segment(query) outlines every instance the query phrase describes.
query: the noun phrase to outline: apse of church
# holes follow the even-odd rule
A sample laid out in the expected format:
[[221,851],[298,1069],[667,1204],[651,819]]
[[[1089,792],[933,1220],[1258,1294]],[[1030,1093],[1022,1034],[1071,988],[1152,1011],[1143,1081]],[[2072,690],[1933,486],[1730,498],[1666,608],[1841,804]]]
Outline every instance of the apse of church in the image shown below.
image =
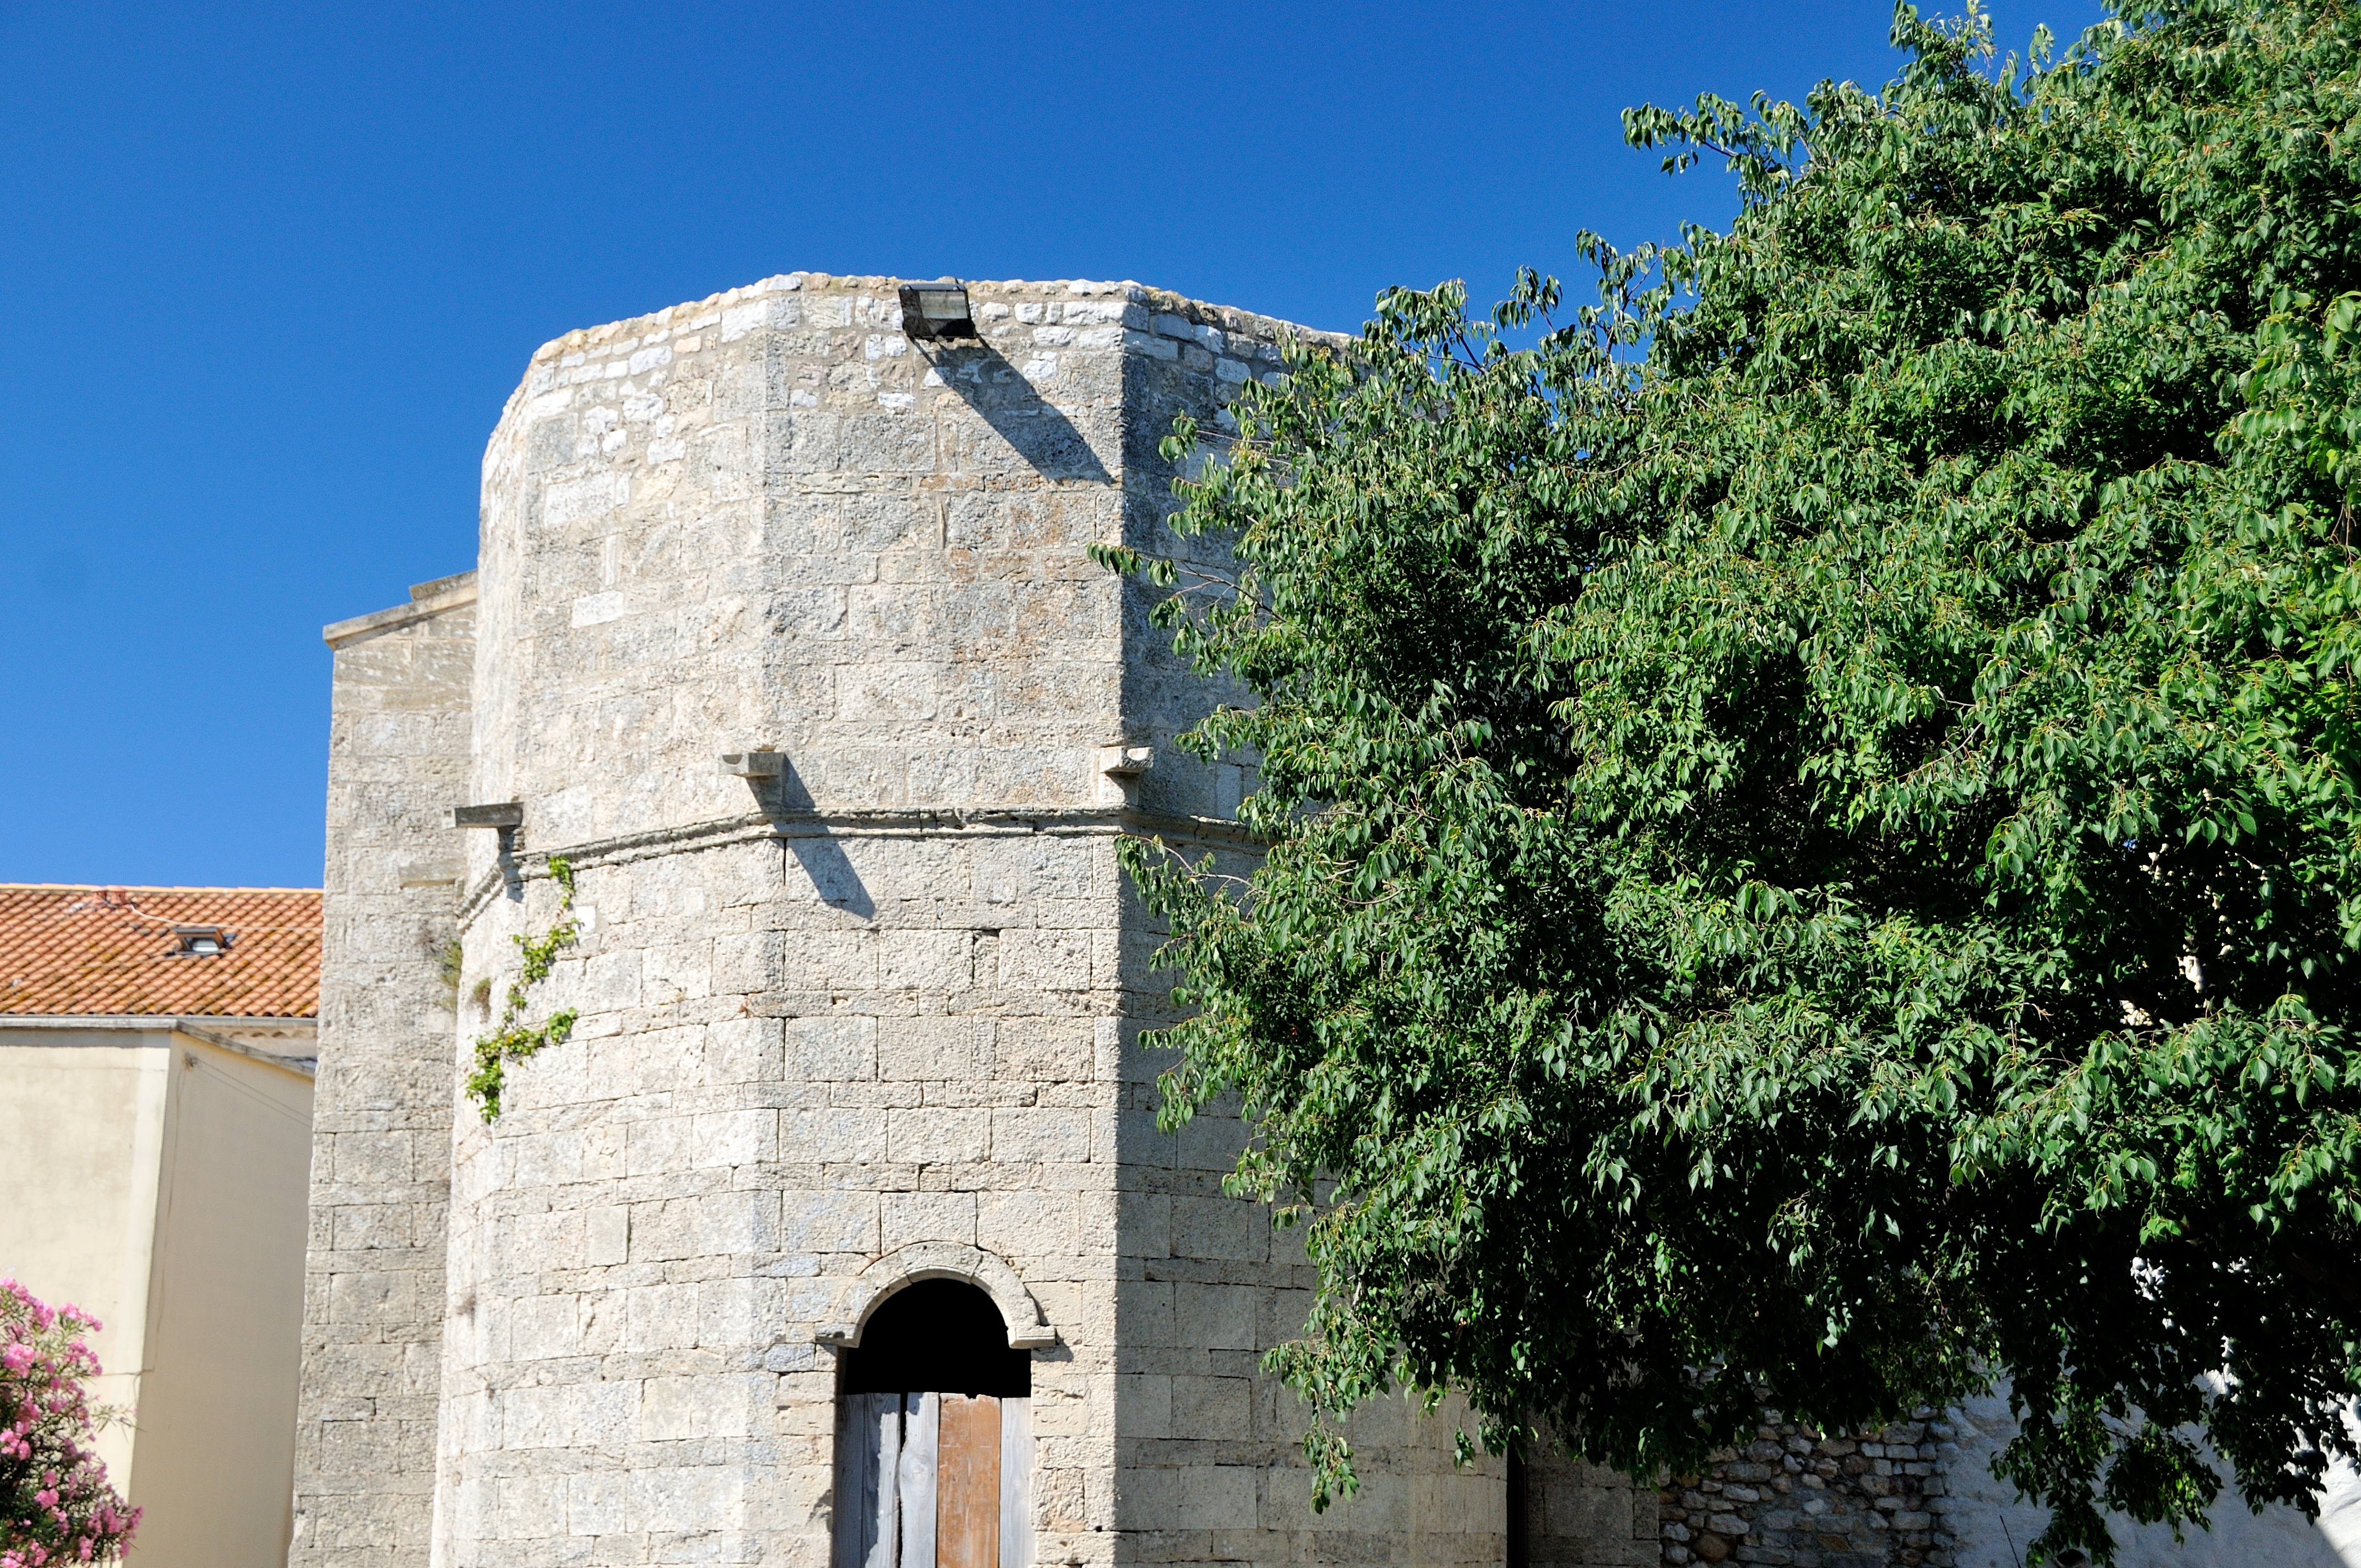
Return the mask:
[[[1257,1365],[1301,1321],[1310,1276],[1260,1208],[1221,1193],[1239,1129],[1219,1117],[1158,1133],[1155,1058],[1138,1036],[1171,1015],[1154,932],[1115,861],[1118,834],[1148,832],[1245,867],[1253,852],[1231,821],[1246,778],[1170,744],[1219,695],[1179,665],[1134,589],[1086,559],[1093,542],[1170,548],[1170,472],[1156,446],[1183,411],[1212,430],[1239,385],[1279,373],[1281,323],[1125,283],[904,285],[799,273],[555,341],[535,356],[486,452],[478,568],[329,632],[335,653],[327,919],[295,1563],[390,1568],[688,1561],[901,1568],[1164,1563],[1498,1564],[1506,1545],[1503,1466],[1452,1464],[1452,1424],[1386,1401],[1356,1425],[1361,1495],[1314,1515],[1298,1447],[1303,1411]],[[522,1020],[572,1014],[571,1035],[507,1066],[495,1118],[461,1089],[529,941],[571,924]],[[1653,1497],[1643,1533],[1594,1562],[1654,1561]]]

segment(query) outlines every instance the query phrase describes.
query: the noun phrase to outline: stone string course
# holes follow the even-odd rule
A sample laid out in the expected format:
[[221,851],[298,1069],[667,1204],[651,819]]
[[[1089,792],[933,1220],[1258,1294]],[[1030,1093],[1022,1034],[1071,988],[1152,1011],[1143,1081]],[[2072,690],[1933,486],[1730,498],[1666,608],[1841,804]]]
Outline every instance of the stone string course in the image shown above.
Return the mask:
[[1947,1526],[1943,1462],[1956,1431],[1928,1409],[1905,1423],[1849,1436],[1825,1434],[1766,1410],[1764,1423],[1746,1449],[1717,1454],[1707,1475],[1672,1478],[1657,1494],[1664,1563],[1674,1566],[1730,1562],[1782,1568],[1954,1568],[1954,1541]]

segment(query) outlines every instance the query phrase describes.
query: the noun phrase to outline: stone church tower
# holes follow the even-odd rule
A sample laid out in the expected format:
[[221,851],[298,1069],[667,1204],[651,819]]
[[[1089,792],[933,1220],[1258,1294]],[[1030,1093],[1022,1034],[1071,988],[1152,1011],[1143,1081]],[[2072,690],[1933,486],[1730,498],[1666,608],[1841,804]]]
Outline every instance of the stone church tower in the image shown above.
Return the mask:
[[[1126,830],[1236,855],[1237,770],[1192,762],[1169,743],[1208,703],[1129,587],[1085,559],[1094,540],[1169,547],[1170,472],[1156,447],[1180,412],[1212,418],[1245,379],[1277,373],[1281,323],[1122,283],[982,284],[911,295],[892,280],[796,274],[558,340],[535,355],[486,453],[478,567],[327,632],[335,651],[327,906],[295,1563],[372,1568],[702,1562],[827,1568],[1032,1568],[1032,1563],[1500,1563],[1509,1526],[1501,1466],[1453,1467],[1450,1420],[1373,1409],[1356,1430],[1363,1494],[1315,1517],[1295,1448],[1302,1417],[1257,1360],[1300,1321],[1308,1273],[1257,1207],[1222,1196],[1235,1124],[1155,1130],[1155,1061],[1136,1036],[1168,1015],[1155,939],[1113,856]],[[486,1123],[459,1083],[518,969],[518,942],[560,917],[551,858],[571,864],[579,930],[527,1013],[576,1012],[571,1038],[509,1069],[501,1114]],[[1656,1497],[1586,1481],[1527,1527],[1584,1543],[1532,1561],[1653,1563]]]

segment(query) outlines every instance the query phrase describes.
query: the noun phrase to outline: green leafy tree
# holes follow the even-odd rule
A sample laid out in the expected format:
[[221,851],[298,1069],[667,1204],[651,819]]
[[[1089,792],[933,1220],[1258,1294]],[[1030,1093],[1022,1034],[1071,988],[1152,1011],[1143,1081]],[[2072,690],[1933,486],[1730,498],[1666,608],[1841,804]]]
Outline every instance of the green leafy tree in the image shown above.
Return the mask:
[[2361,1379],[2360,1065],[2350,1034],[2361,932],[2361,568],[2353,553],[2361,261],[2361,13],[2345,2],[2167,0],[2125,7],[2064,53],[1994,61],[1984,20],[1894,22],[1905,68],[1882,93],[1824,83],[1806,102],[1629,112],[1634,144],[1726,160],[1743,199],[1731,228],[1623,255],[1586,236],[1600,300],[1571,310],[1533,276],[1488,321],[1454,287],[1389,295],[1354,355],[1294,354],[1286,384],[1246,391],[1234,438],[1183,426],[1169,454],[1209,446],[1175,524],[1229,543],[1235,576],[1103,549],[1166,588],[1158,612],[1201,669],[1249,690],[1186,739],[1260,767],[1244,817],[1269,844],[1245,890],[1149,841],[1126,847],[1194,1016],[1169,1033],[1168,1119],[1235,1093],[1254,1135],[1233,1182],[1301,1223],[1322,1285],[1305,1332],[1272,1363],[1312,1403],[1320,1501],[1353,1480],[1340,1418],[1385,1388],[1464,1392],[1496,1448],[1544,1415],[1581,1454],[1643,1475],[1741,1439],[1763,1401],[1828,1428],[1870,1422],[2006,1379],[2023,1426],[1998,1467],[2052,1512],[2035,1553],[2114,1552],[2102,1513],[2202,1521],[2223,1485],[2192,1432],[2211,1441],[2246,1501],[2311,1504]]

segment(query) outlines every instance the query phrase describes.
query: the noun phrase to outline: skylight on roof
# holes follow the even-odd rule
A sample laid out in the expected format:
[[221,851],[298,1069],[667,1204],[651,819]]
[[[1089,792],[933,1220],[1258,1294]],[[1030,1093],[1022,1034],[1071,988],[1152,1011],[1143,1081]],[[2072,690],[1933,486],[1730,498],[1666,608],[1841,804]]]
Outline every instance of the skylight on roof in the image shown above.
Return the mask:
[[218,956],[227,951],[232,942],[232,935],[220,927],[175,924],[171,928],[177,945],[171,956]]

